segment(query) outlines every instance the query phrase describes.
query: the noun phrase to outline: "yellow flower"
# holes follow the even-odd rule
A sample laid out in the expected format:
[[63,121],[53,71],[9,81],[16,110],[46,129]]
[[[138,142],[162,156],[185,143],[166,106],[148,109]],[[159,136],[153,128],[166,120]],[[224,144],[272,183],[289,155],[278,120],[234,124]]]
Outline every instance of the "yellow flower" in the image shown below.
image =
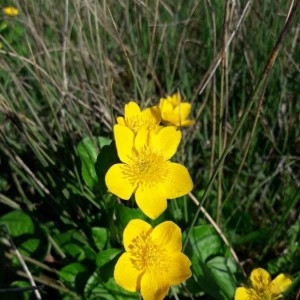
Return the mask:
[[137,132],[139,128],[144,127],[148,129],[152,129],[156,127],[160,122],[161,120],[159,108],[155,106],[153,107],[148,108],[142,111],[141,110],[137,103],[136,103],[132,101],[125,105],[125,108],[124,117],[119,117],[117,118],[117,122],[118,124],[127,126],[129,128],[135,133]]
[[191,104],[190,104],[186,102],[182,101],[181,96],[179,92],[176,93],[171,96],[167,96],[166,98],[161,98],[160,100],[159,109],[160,107],[162,121],[167,125],[174,125],[178,127],[188,126],[192,125],[195,121],[187,119],[189,114],[190,114],[191,108]]
[[148,217],[155,219],[164,212],[167,207],[167,199],[173,199],[184,195],[192,190],[193,183],[188,171],[183,165],[169,161],[170,158],[175,154],[181,138],[181,132],[177,130],[175,126],[162,127],[155,130],[149,130],[143,127],[135,135],[128,127],[117,124],[114,127],[114,134],[118,156],[122,163],[115,164],[107,172],[105,178],[106,184],[110,192],[125,200],[129,200],[133,193],[135,194],[135,199],[138,206]]
[[281,274],[277,276],[274,280],[271,280],[270,274],[265,270],[261,268],[256,268],[251,272],[250,277],[250,287],[240,287],[236,289],[235,296],[235,300],[276,300],[282,298],[282,293],[292,284],[292,280],[290,276],[285,274]]
[[17,8],[10,6],[6,7],[3,8],[3,13],[8,16],[10,17],[14,17],[18,15],[19,14],[19,10]]
[[187,256],[182,253],[181,230],[176,224],[170,221],[166,221],[153,228],[145,221],[138,219],[134,219],[129,222],[123,233],[123,239],[125,250],[117,262],[114,271],[114,277],[116,282],[125,289],[132,292],[140,291],[144,300],[159,300],[165,297],[171,285],[177,285],[189,278],[191,275],[190,267],[191,263]]

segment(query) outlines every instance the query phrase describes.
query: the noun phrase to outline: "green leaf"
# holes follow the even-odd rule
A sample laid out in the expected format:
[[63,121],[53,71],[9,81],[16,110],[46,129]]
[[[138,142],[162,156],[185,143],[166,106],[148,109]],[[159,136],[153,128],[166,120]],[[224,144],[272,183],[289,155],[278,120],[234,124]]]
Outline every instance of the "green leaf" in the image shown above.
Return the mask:
[[71,243],[65,244],[62,248],[65,254],[79,261],[83,260],[85,257],[85,253],[81,245],[77,244],[74,242],[75,243]]
[[92,275],[88,280],[84,291],[85,299],[94,300],[102,299],[105,300],[126,300],[139,299],[139,293],[128,292],[122,288],[118,286],[113,278],[109,278],[107,281],[103,281],[100,271],[95,271]]
[[75,230],[70,230],[66,232],[58,234],[59,235],[54,236],[54,238],[56,242],[64,253],[67,256],[78,261],[81,261],[85,259],[93,259],[95,256],[94,252],[90,245],[88,244],[86,239],[76,230],[74,229]]
[[215,230],[209,225],[202,225],[194,227],[191,233],[189,243],[190,241],[190,246],[193,250],[193,253],[196,253],[198,257],[200,257],[202,261],[206,261],[209,257],[215,256],[221,253],[222,249],[222,244],[220,239]]
[[99,252],[96,259],[96,263],[98,267],[102,267],[103,266],[109,262],[110,262],[118,256],[121,252],[121,250],[119,249],[112,248]]
[[201,225],[194,228],[191,233],[189,242],[186,253],[192,262],[192,268],[193,278],[187,281],[187,286],[190,291],[195,294],[202,290],[207,294],[217,299],[232,299],[236,285],[235,282],[235,278],[233,274],[237,271],[236,265],[230,257],[224,257],[225,248],[219,237],[213,228],[209,225]]
[[121,203],[122,204],[117,204],[115,208],[116,212],[116,223],[120,230],[122,230],[126,227],[130,220],[135,219],[139,219],[146,220],[147,218],[141,211],[140,209],[132,208],[128,207]]
[[96,245],[98,250],[103,250],[105,247],[107,243],[108,237],[108,233],[106,228],[98,227],[93,227],[92,230],[92,237],[94,241],[95,245]]
[[110,143],[111,141],[110,139],[103,137],[95,137],[91,138],[87,137],[82,140],[77,146],[77,152],[79,157],[81,161],[81,166],[82,176],[85,182],[90,188],[94,188],[94,187],[98,180],[95,168],[95,164],[96,160],[101,148]]
[[6,214],[0,218],[0,224],[6,227],[1,227],[2,231],[8,230],[9,231],[0,233],[6,237],[7,233],[12,238],[15,245],[20,251],[24,255],[32,256],[37,259],[43,259],[46,255],[48,251],[49,247],[49,242],[47,237],[44,231],[37,224],[33,222],[29,215],[20,210],[16,210]]
[[0,224],[5,224],[7,227],[9,231],[10,236],[13,237],[17,237],[26,234],[33,234],[35,230],[35,227],[33,222],[31,218],[26,214],[22,211],[18,210],[16,210],[6,214],[0,218]]
[[63,282],[68,284],[69,285],[74,289],[76,288],[77,291],[83,289],[86,283],[87,279],[90,275],[88,268],[85,264],[76,262],[77,263],[72,263],[63,268],[59,271],[59,277]]

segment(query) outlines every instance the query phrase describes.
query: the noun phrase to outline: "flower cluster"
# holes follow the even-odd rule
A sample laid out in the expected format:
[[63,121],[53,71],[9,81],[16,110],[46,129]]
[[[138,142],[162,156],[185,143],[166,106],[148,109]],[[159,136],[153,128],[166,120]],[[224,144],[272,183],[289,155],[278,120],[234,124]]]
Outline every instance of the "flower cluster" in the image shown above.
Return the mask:
[[[180,164],[170,160],[176,152],[182,138],[181,127],[193,125],[194,121],[187,118],[192,108],[189,103],[182,101],[180,93],[160,99],[159,104],[142,110],[137,103],[132,101],[125,105],[123,117],[119,116],[113,130],[116,147],[120,163],[112,165],[106,173],[105,180],[109,191],[124,200],[129,200],[134,195],[136,204],[146,216],[152,219],[158,218],[167,208],[167,201],[188,194],[193,189],[193,183],[187,168]],[[172,285],[177,285],[191,277],[191,261],[182,251],[182,236],[181,229],[171,221],[162,222],[153,228],[150,224],[140,219],[133,219],[126,226],[123,233],[123,242],[125,251],[119,258],[115,266],[114,275],[116,283],[125,289],[132,292],[139,291],[144,300],[162,300],[167,294]],[[234,300],[276,300],[282,298],[282,294],[292,283],[291,277],[282,273],[273,280],[268,272],[261,268],[252,270],[250,277],[250,283],[248,287],[238,287],[235,292]]]
[[[108,171],[105,178],[109,191],[124,200],[129,200],[134,193],[137,204],[144,214],[153,219],[161,215],[167,207],[167,199],[174,199],[189,193],[192,189],[193,183],[188,171],[183,165],[169,161],[176,152],[182,137],[181,131],[176,127],[181,123],[187,125],[193,122],[185,119],[188,117],[186,111],[181,117],[179,113],[181,110],[185,111],[187,106],[190,107],[189,103],[181,103],[177,95],[171,97],[175,108],[171,111],[169,107],[169,99],[161,99],[159,106],[155,106],[141,110],[139,106],[134,102],[130,102],[125,105],[125,112],[124,117],[117,117],[117,123],[113,128],[118,156],[121,162],[112,166]],[[169,126],[162,126],[160,121],[167,122]],[[175,98],[179,101],[175,104]],[[179,116],[178,121],[175,116]]]
[[[145,215],[152,219],[159,217],[167,209],[167,200],[176,198],[185,195],[193,189],[193,182],[186,167],[170,160],[175,154],[182,137],[179,127],[192,125],[193,121],[187,119],[191,108],[190,104],[182,101],[178,92],[177,94],[161,99],[159,105],[141,110],[138,104],[132,101],[125,105],[124,117],[118,117],[113,129],[115,142],[120,163],[112,165],[106,173],[105,180],[109,191],[124,200],[129,200],[134,194],[137,205]],[[188,257],[182,253],[181,229],[174,223],[170,221],[165,221],[154,228],[144,220],[134,219],[129,222],[123,232],[123,243],[126,250],[119,259],[115,267],[114,276],[116,282],[125,289],[133,292],[139,290],[144,300],[159,300],[164,298],[168,292],[170,286],[179,284],[191,276],[191,263]]]

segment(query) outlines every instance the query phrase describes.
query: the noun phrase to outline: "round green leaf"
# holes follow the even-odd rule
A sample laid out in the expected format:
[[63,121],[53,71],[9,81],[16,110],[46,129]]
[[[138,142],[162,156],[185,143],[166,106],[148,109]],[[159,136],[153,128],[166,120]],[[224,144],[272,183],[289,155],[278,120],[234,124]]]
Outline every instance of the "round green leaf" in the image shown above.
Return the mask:
[[10,236],[13,237],[17,237],[26,234],[33,234],[35,229],[34,223],[30,217],[22,211],[18,210],[16,210],[6,214],[0,218],[0,224],[5,224],[7,227],[9,231]]

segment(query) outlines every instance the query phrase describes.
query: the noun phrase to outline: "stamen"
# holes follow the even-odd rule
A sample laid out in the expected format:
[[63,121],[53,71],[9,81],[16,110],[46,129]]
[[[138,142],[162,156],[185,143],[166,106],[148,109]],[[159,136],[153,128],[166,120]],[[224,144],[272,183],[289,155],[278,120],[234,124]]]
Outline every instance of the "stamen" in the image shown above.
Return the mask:
[[168,176],[168,162],[161,153],[157,153],[150,148],[146,146],[143,148],[132,152],[132,157],[130,157],[131,163],[123,166],[123,173],[130,181],[134,185],[150,186],[154,186]]
[[142,271],[153,272],[151,271],[160,272],[166,272],[167,268],[167,257],[165,251],[165,249],[161,249],[152,239],[147,233],[143,232],[135,238],[129,246],[130,251],[133,257],[131,260],[132,263],[137,270]]
[[139,130],[138,129],[144,126],[148,129],[152,129],[156,127],[157,125],[157,123],[155,119],[151,118],[146,118],[143,116],[136,115],[129,118],[126,118],[126,123],[129,128],[135,133]]

